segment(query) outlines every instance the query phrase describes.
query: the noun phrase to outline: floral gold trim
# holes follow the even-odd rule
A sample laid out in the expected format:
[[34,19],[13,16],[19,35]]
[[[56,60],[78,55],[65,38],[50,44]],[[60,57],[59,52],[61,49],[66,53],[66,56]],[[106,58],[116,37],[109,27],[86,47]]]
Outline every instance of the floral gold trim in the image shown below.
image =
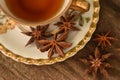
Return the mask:
[[11,30],[15,28],[16,23],[15,22],[11,20],[7,20],[5,23],[5,25],[1,24],[0,25],[0,34],[3,34],[7,32],[7,30]]
[[6,33],[7,32],[7,28],[5,26],[1,25],[0,26],[0,34]]
[[46,59],[36,59],[26,58],[15,54],[11,51],[7,49],[0,43],[0,51],[5,55],[15,60],[16,61],[31,65],[47,65],[54,64],[54,63],[63,61],[71,57],[77,53],[75,52],[77,52],[83,48],[89,40],[90,40],[91,36],[95,30],[96,29],[96,25],[99,19],[99,7],[100,9],[99,4],[99,0],[94,0],[94,10],[93,19],[89,30],[82,41],[81,42],[80,41],[78,45],[66,53],[64,58],[60,57],[56,57],[51,59],[52,60]]

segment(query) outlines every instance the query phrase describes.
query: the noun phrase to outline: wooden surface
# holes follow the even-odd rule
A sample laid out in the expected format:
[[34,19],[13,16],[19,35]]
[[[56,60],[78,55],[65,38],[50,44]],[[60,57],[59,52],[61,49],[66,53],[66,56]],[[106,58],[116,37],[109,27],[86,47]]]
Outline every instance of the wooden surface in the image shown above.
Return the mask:
[[[88,53],[94,49],[95,45],[95,43],[91,40],[86,46],[83,50],[79,51],[75,56],[63,62],[54,64],[55,65],[47,66],[31,66],[16,62],[8,58],[1,54],[0,55],[0,80],[92,80],[92,77],[88,76],[89,75],[84,75],[84,65],[81,63],[80,58],[80,57],[84,56],[85,53]],[[113,77],[114,78],[110,80],[120,80],[120,52],[113,50],[120,47],[120,0],[100,0],[101,9],[100,14],[100,20],[98,24],[97,29],[95,32],[96,33],[102,32],[106,32],[110,30],[114,32],[111,33],[113,33],[112,35],[117,37],[119,40],[115,43],[114,44],[112,48],[108,50],[114,55],[109,59],[110,64],[114,67],[112,69],[108,70],[111,77]],[[103,77],[101,75],[99,80],[108,80]]]

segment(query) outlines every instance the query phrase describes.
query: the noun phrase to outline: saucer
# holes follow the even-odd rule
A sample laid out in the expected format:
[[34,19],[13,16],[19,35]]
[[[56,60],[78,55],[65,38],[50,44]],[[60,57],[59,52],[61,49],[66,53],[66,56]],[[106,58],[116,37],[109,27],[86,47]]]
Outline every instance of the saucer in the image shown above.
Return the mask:
[[[6,56],[11,58],[16,61],[31,65],[49,65],[54,63],[63,61],[75,55],[78,51],[82,49],[91,38],[92,35],[96,28],[96,25],[99,19],[99,8],[100,10],[99,4],[99,0],[87,0],[90,4],[90,10],[82,15],[82,25],[79,25],[79,20],[76,20],[77,29],[78,28],[81,30],[77,32],[70,32],[69,36],[67,40],[67,41],[72,43],[73,45],[69,48],[65,50],[64,49],[65,55],[64,57],[60,57],[56,55],[55,55],[50,59],[48,59],[48,51],[46,52],[39,52],[41,51],[37,49],[34,44],[31,45],[27,47],[25,47],[25,45],[30,38],[30,37],[27,36],[21,33],[23,31],[29,30],[29,26],[20,24],[18,24],[10,19],[6,16],[4,14],[1,10],[0,13],[0,51]],[[50,24],[49,31],[53,31],[54,30],[58,28],[54,25],[53,24],[59,21],[59,20]]]

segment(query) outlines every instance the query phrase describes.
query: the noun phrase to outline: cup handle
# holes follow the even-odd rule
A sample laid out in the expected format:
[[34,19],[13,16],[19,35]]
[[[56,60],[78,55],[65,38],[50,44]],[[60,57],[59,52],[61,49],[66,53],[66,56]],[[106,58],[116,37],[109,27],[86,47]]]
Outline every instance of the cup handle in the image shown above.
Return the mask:
[[88,11],[90,7],[90,3],[85,0],[73,0],[73,1],[70,7],[72,9],[80,12],[83,13]]

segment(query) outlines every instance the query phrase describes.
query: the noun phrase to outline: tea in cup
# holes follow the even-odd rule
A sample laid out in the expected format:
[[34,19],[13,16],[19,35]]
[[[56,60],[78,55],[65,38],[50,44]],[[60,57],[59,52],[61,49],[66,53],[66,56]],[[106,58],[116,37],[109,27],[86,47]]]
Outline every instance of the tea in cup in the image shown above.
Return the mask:
[[72,2],[72,0],[0,0],[0,6],[2,9],[6,14],[7,15],[16,21],[22,23],[29,25],[44,25],[52,22],[56,20],[66,12],[70,6]]

